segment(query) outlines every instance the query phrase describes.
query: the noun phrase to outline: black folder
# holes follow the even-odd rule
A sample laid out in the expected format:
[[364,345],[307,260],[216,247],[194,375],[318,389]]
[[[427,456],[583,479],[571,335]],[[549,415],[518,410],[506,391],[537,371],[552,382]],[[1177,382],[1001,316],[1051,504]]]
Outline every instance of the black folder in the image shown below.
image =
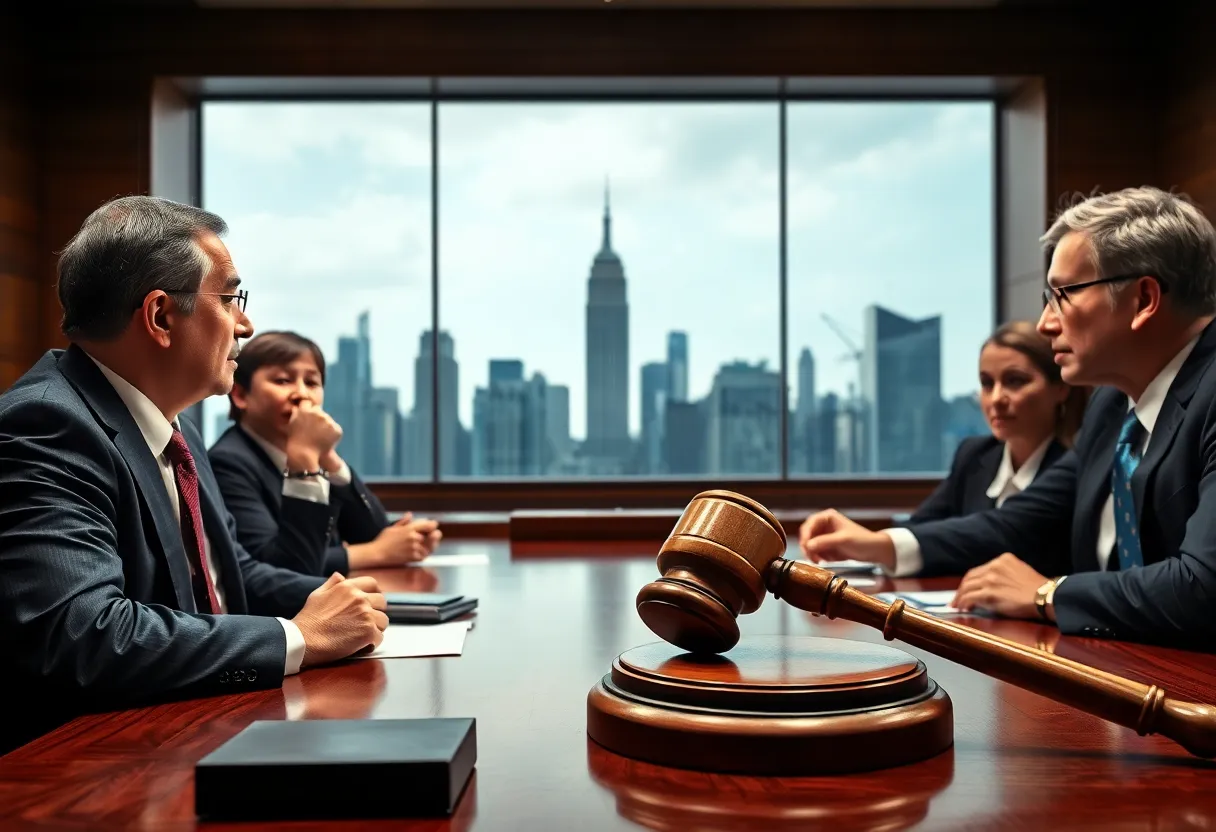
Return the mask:
[[447,621],[471,611],[477,607],[478,599],[458,594],[385,592],[387,606],[386,613],[390,621],[396,623],[437,623]]
[[199,818],[238,821],[276,819],[422,817],[448,816],[453,812],[477,762],[475,720],[471,718],[428,718],[393,720],[353,720],[255,721],[195,765],[195,808]]

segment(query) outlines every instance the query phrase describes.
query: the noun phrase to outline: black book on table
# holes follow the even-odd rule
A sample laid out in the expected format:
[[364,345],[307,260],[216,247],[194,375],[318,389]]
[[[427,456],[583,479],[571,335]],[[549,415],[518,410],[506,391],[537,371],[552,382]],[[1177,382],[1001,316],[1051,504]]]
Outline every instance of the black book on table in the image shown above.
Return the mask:
[[477,608],[477,598],[456,594],[388,592],[385,596],[387,606],[386,613],[391,623],[437,623],[450,620]]
[[473,718],[427,718],[390,720],[353,720],[255,721],[195,765],[195,811],[200,818],[234,820],[437,817],[452,814],[476,764],[476,724]]

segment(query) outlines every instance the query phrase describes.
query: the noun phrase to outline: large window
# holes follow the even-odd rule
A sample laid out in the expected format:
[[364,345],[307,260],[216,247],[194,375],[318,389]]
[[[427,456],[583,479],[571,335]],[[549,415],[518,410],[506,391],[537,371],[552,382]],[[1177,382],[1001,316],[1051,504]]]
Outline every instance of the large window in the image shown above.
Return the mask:
[[927,473],[947,470],[960,438],[988,430],[977,403],[979,349],[994,325],[993,105],[986,102],[799,102],[788,104],[788,361],[790,385],[789,470],[791,474]]
[[[975,402],[977,350],[994,323],[993,104],[988,101],[789,101],[763,100],[544,101],[448,100],[397,103],[207,102],[203,114],[204,205],[229,220],[231,250],[250,291],[249,312],[259,330],[290,328],[318,341],[330,363],[325,405],[346,428],[342,455],[367,477],[524,478],[870,475],[941,472],[961,436],[986,430]],[[223,428],[224,403],[207,402],[208,441]]]
[[[430,429],[431,409],[417,406],[419,386],[429,390],[429,377],[416,371],[413,358],[432,319],[431,242],[431,107],[425,103],[268,103],[207,102],[202,109],[202,206],[223,216],[231,229],[225,240],[249,296],[247,311],[257,331],[293,330],[319,344],[328,362],[324,406],[345,429],[339,452],[348,463],[366,477],[430,476],[430,454],[415,456],[405,437]],[[204,402],[203,429],[209,445],[229,426],[227,399],[217,396]]]

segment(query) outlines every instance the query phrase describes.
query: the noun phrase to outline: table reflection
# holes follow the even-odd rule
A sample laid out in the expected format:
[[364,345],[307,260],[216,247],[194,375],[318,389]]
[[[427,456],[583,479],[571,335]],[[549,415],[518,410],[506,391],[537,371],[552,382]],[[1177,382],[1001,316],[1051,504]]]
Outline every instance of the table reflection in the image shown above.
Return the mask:
[[653,830],[831,830],[835,832],[866,832],[907,829],[925,820],[931,800],[952,783],[954,772],[953,748],[925,762],[877,772],[831,777],[753,777],[713,775],[645,763],[618,755],[587,739],[588,768],[594,782],[613,794],[619,816]]

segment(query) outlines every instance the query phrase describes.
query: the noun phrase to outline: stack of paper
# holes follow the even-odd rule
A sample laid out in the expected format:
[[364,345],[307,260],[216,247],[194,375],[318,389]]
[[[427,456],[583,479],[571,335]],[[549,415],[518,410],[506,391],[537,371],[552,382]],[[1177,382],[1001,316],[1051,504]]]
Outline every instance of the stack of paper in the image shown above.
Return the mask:
[[439,624],[419,625],[392,624],[385,630],[382,642],[373,652],[355,657],[361,659],[439,656],[457,656],[462,654],[465,637],[472,624],[470,619]]

